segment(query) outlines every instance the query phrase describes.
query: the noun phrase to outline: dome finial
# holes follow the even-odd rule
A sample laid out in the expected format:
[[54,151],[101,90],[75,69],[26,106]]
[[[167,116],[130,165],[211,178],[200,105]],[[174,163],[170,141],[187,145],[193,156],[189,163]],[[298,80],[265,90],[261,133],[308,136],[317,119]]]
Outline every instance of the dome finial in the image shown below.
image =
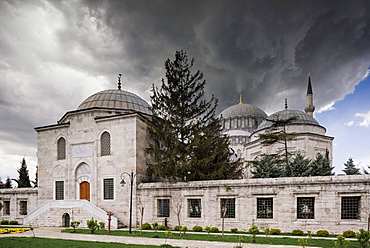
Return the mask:
[[240,100],[239,104],[243,104],[242,101],[242,94],[240,94]]
[[118,89],[121,90],[121,76],[123,75],[119,74],[118,77]]
[[288,101],[286,97],[285,102],[285,109],[288,109]]

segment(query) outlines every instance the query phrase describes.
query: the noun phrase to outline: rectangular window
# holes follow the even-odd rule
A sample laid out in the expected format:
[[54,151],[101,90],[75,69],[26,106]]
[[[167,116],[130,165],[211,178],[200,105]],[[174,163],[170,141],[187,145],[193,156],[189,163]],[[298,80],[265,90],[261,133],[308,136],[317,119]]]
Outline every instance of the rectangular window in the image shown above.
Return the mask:
[[360,202],[361,198],[360,196],[356,196],[354,197],[342,197],[341,200],[341,219],[359,219],[360,209]]
[[170,212],[169,199],[158,199],[157,202],[158,217],[170,217]]
[[193,218],[201,218],[201,199],[188,199],[188,217]]
[[3,206],[4,204],[3,209],[4,216],[5,215],[10,215],[10,201],[3,201]]
[[273,218],[273,198],[257,198],[257,218]]
[[228,198],[226,199],[221,199],[221,218],[235,218],[235,198]]
[[20,215],[27,215],[27,201],[20,201]]
[[114,183],[113,178],[109,178],[111,179],[105,179],[103,180],[104,186],[104,200],[110,200],[114,199]]
[[297,219],[314,219],[314,206],[315,198],[313,197],[298,197],[297,200]]
[[55,199],[58,200],[64,200],[64,181],[56,181],[55,184]]

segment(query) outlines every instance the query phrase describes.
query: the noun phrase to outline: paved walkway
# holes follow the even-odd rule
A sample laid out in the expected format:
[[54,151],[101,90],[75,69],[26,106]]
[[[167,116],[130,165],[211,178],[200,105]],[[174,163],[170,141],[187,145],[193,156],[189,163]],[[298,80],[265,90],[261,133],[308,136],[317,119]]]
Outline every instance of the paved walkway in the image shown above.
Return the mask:
[[[137,237],[117,236],[96,235],[86,234],[62,233],[60,232],[65,228],[50,227],[42,227],[38,228],[35,228],[34,231],[36,237],[45,238],[60,239],[77,240],[86,241],[111,242],[129,244],[152,245],[160,245],[165,243],[165,239]],[[166,243],[177,247],[200,248],[232,248],[238,245],[237,243],[222,242],[202,241],[190,240],[168,239]],[[251,244],[243,243],[242,246],[244,248],[296,248],[301,246],[273,245]],[[12,237],[16,236],[23,237],[29,237],[33,236],[32,231],[27,231],[22,233],[16,234],[1,234],[0,237]]]

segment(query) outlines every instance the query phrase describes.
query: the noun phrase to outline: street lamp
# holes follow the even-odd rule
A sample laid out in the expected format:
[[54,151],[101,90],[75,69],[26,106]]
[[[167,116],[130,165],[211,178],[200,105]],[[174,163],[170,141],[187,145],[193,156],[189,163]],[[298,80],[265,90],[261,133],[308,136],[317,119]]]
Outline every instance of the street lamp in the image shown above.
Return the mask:
[[125,182],[124,178],[126,174],[129,177],[130,181],[130,209],[129,226],[129,233],[132,234],[132,205],[133,199],[132,201],[133,195],[133,188],[134,178],[135,178],[137,174],[142,174],[140,173],[136,173],[130,172],[132,173],[123,172],[120,177],[121,177],[121,181],[120,183],[122,187],[124,186],[126,182]]

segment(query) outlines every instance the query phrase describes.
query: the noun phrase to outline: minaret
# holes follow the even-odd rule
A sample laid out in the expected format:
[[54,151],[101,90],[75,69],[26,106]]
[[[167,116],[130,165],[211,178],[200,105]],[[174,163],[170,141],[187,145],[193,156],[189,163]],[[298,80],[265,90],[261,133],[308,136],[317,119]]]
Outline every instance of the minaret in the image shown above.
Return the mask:
[[307,93],[306,100],[307,105],[304,110],[305,110],[306,113],[312,116],[315,110],[315,106],[313,106],[313,93],[311,84],[310,73],[307,75],[309,76],[308,83]]

